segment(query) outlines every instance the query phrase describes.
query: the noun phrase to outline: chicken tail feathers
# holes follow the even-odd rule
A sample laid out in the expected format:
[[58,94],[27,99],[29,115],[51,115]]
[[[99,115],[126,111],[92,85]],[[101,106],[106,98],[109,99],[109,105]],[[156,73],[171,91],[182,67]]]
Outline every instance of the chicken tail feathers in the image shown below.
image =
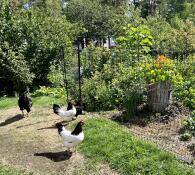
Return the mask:
[[61,133],[63,129],[63,125],[60,123],[56,123],[56,126],[58,130],[59,136],[60,134]]
[[53,112],[56,114],[58,114],[58,112],[60,108],[60,106],[56,104],[53,104]]

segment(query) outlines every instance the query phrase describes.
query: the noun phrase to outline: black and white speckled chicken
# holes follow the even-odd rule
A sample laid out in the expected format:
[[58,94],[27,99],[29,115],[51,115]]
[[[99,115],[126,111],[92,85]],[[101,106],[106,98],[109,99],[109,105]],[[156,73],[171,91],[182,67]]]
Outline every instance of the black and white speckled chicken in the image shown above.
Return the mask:
[[68,130],[67,131],[61,123],[57,123],[56,126],[58,130],[59,135],[62,137],[63,141],[65,147],[70,151],[70,148],[75,147],[76,149],[76,146],[84,140],[84,134],[82,128],[82,127],[84,124],[83,120],[79,121],[75,128],[72,132]]
[[72,120],[74,119],[72,118],[79,116],[77,115],[81,115],[84,114],[82,110],[82,108],[76,107],[70,102],[69,101],[67,108],[67,110],[63,109],[63,108],[56,104],[53,104],[53,112],[63,118],[64,121],[68,122]]

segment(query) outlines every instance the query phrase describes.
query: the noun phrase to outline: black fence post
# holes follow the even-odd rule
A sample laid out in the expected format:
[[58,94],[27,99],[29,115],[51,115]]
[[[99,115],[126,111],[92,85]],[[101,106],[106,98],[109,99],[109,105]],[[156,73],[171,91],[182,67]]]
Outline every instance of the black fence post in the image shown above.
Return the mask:
[[66,99],[67,101],[65,102],[68,102],[68,94],[69,96],[68,91],[68,85],[67,78],[66,65],[66,61],[64,57],[65,57],[64,50],[65,49],[63,45],[62,47],[62,53],[63,67],[63,75],[64,87],[66,95]]
[[81,101],[82,100],[82,96],[81,83],[81,70],[80,72],[81,64],[80,51],[80,43],[78,40],[78,42],[77,45],[78,43],[77,47],[78,61],[78,71],[79,85],[79,100]]

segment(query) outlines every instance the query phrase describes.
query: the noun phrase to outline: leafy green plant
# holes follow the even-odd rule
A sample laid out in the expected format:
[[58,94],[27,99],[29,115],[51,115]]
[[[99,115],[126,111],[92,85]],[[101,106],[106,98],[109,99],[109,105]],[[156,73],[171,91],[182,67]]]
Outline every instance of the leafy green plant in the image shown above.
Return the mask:
[[189,135],[194,136],[195,136],[195,111],[193,111],[188,119],[184,120],[183,123],[183,128],[181,129],[186,130],[184,131],[189,133]]
[[144,25],[137,26],[133,26],[130,24],[129,24],[123,28],[123,32],[120,37],[119,36],[116,40],[118,44],[118,48],[124,52],[125,52],[128,57],[133,58],[137,58],[134,60],[139,60],[142,56],[150,51],[150,46],[151,46],[153,41],[153,37],[151,36],[150,31],[148,27]]
[[100,76],[96,75],[95,76],[89,79],[86,79],[82,89],[83,95],[84,100],[89,111],[90,110],[96,110],[94,111],[101,110],[107,110],[113,108],[113,106],[115,103],[115,98],[113,98],[113,96],[111,88],[104,80],[100,80]]
[[53,88],[42,86],[40,86],[40,89],[36,90],[32,95],[32,97],[48,96],[59,98],[65,98],[65,93],[64,88]]
[[104,64],[108,63],[108,62],[111,58],[111,53],[109,49],[102,47],[95,47],[91,42],[82,52],[81,59],[83,67],[83,77],[89,78],[92,77],[95,72],[98,71],[100,72],[103,69],[104,65]]
[[143,69],[145,79],[146,77],[146,82],[148,83],[152,83],[161,82],[167,80],[173,79],[174,76],[176,71],[174,65],[173,61],[172,60],[168,58],[163,55],[161,55],[156,59],[150,59],[145,61],[147,62],[141,62],[140,65]]
[[185,105],[192,109],[195,109],[195,75],[194,77],[195,69],[195,64],[193,58],[192,60],[188,59],[189,60],[178,62],[176,65],[176,67],[181,76],[183,76],[179,79],[181,80],[175,81],[174,86],[174,90],[173,95],[175,99],[183,102],[184,104]]
[[142,101],[137,94],[140,93],[143,83],[143,79],[141,76],[139,67],[128,67],[125,65],[120,63],[116,65],[105,64],[101,72],[96,71],[92,78],[86,79],[84,79],[84,82],[82,86],[84,100],[88,107],[92,110],[96,109],[97,110],[102,109],[100,110],[107,109],[112,109],[116,107],[125,107],[131,108],[131,106],[133,111],[136,107],[137,104],[138,106],[137,99],[140,103]]

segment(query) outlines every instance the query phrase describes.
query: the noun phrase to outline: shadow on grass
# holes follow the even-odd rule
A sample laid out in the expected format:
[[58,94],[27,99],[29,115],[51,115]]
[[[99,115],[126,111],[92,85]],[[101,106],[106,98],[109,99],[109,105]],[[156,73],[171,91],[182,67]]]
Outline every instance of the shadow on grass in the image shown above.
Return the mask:
[[[49,127],[45,127],[37,129],[38,130],[51,129],[57,129],[56,125],[57,123]],[[63,124],[63,126],[67,126],[68,124],[69,123],[65,123],[65,124],[62,122],[57,122]]]
[[55,162],[58,162],[67,160],[71,158],[72,154],[72,152],[66,151],[64,152],[53,152],[55,153],[51,152],[39,153],[35,153],[34,156],[38,156],[45,157]]
[[35,122],[37,123],[28,124],[15,127],[17,128],[21,128],[34,125],[41,123],[42,122]]
[[[56,120],[54,119],[45,121],[40,121],[33,123],[27,124],[16,127],[17,128],[21,128],[29,126],[32,126],[37,124],[44,123],[46,122]],[[49,128],[48,127],[48,129],[49,129]],[[39,130],[39,129],[38,128],[38,130]],[[40,130],[41,130],[41,129],[40,128]]]
[[36,130],[40,130],[51,129],[56,129],[56,127],[55,126],[52,126],[48,127],[39,128]]
[[24,115],[18,114],[14,116],[5,120],[4,122],[0,123],[0,127],[8,125],[18,121],[25,118],[22,116]]

